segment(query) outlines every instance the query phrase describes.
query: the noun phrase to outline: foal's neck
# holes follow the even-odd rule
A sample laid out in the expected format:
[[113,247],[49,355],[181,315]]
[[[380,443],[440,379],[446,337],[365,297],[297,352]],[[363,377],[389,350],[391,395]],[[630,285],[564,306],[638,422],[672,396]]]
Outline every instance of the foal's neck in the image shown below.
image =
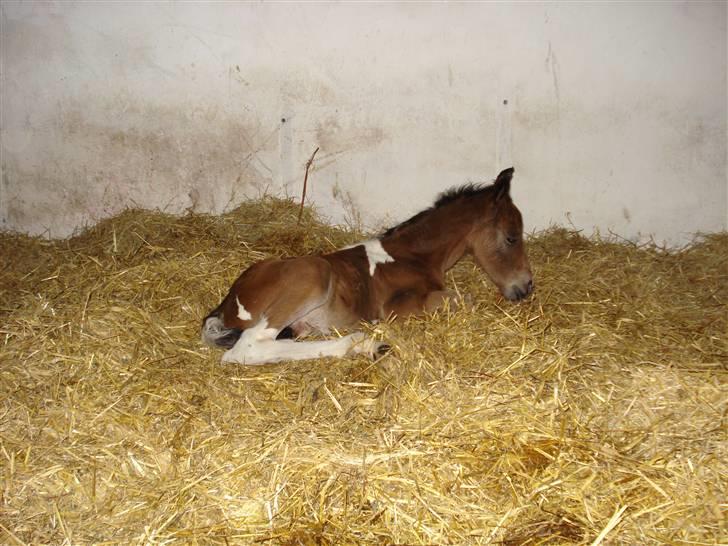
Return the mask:
[[406,226],[383,238],[395,254],[406,256],[410,256],[426,262],[432,269],[444,277],[444,273],[458,262],[468,250],[468,239],[479,217],[479,208],[473,203],[464,203],[456,202],[431,211],[415,223]]

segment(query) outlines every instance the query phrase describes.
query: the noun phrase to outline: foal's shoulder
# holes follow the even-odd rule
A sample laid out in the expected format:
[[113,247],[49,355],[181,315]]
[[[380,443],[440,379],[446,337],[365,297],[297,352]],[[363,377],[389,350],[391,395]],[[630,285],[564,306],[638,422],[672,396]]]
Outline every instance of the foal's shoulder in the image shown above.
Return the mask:
[[394,258],[385,248],[380,238],[373,238],[350,245],[328,255],[333,259],[339,259],[348,261],[357,266],[364,268],[370,276],[373,276],[378,265],[393,262]]

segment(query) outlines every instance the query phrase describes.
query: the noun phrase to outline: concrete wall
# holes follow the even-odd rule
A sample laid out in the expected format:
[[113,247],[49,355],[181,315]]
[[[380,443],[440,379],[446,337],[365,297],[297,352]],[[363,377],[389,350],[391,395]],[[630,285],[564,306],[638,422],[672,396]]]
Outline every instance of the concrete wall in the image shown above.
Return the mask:
[[530,231],[555,223],[613,232],[633,240],[650,236],[675,245],[689,240],[693,232],[724,230],[728,223],[728,182],[726,174],[726,3],[323,4],[6,2],[0,3],[2,59],[2,180],[0,186],[0,228],[59,236],[132,205],[177,211],[222,211],[261,191],[299,195],[306,159],[320,146],[310,178],[310,199],[335,223],[359,217],[367,224],[400,220],[428,205],[440,190],[466,182],[492,179],[500,168],[516,165],[514,193]]

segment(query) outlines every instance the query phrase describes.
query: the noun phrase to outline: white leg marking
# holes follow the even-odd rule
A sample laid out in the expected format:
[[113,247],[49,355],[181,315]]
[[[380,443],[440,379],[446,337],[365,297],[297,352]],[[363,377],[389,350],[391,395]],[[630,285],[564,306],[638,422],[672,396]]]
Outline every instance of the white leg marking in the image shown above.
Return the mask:
[[351,353],[358,354],[364,354],[370,356],[376,355],[380,348],[385,344],[374,340],[363,332],[355,332],[346,337],[351,338],[352,345],[350,351]]
[[236,297],[236,301],[238,308],[238,318],[242,320],[249,320],[253,317],[252,316],[245,308],[240,302],[237,296]]
[[277,330],[273,328],[268,328],[267,318],[263,317],[256,325],[245,330],[234,346],[223,354],[222,362],[235,363],[247,365],[257,365],[288,360],[301,360],[325,357],[341,357],[350,352],[358,354],[374,355],[379,344],[361,332],[357,332],[344,337],[332,340],[303,342],[290,340],[276,340]]
[[365,249],[369,263],[370,276],[373,276],[378,263],[384,263],[393,262],[394,258],[386,252],[379,239],[372,239],[362,243]]

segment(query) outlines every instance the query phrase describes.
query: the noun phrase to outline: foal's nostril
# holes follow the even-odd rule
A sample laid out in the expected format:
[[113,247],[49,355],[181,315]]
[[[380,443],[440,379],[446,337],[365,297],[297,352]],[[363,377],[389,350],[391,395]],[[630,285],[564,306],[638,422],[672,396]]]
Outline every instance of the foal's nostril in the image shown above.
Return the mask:
[[533,281],[529,280],[525,285],[517,283],[512,284],[507,290],[502,291],[503,295],[508,299],[512,301],[516,301],[524,299],[530,295],[533,290]]
[[509,293],[504,293],[508,299],[512,301],[516,301],[520,300],[524,298],[526,294],[522,288],[515,284],[510,287]]

